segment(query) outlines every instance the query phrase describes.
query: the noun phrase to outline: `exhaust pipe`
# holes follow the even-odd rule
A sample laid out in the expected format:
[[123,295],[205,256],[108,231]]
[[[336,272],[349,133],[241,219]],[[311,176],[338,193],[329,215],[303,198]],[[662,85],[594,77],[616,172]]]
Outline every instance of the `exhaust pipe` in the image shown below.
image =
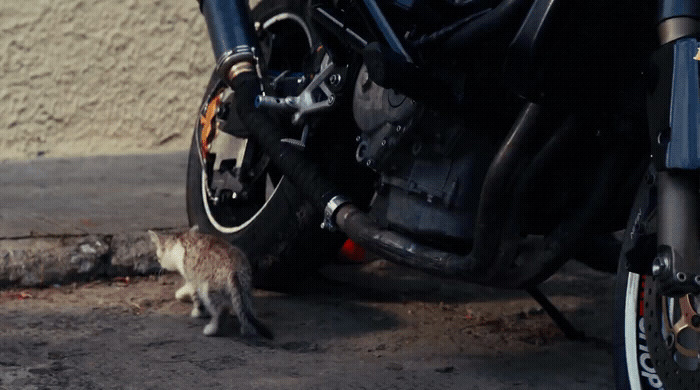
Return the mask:
[[[529,102],[523,109],[488,170],[482,190],[475,229],[473,250],[469,254],[463,255],[442,251],[419,244],[412,239],[381,227],[367,215],[351,204],[340,205],[334,215],[335,224],[351,239],[366,248],[394,262],[437,275],[455,278],[484,285],[508,288],[520,288],[531,280],[540,272],[539,267],[519,267],[516,272],[498,272],[497,269],[507,269],[507,266],[495,266],[497,262],[506,261],[510,264],[513,260],[498,256],[503,230],[509,218],[510,195],[518,177],[525,169],[521,163],[528,145],[538,127],[541,109],[539,105]],[[543,244],[534,242],[528,244],[540,250]]]
[[[543,275],[549,276],[546,268],[567,260],[567,254],[563,249],[569,246],[573,237],[577,237],[603,201],[609,187],[609,177],[602,177],[603,184],[597,186],[589,203],[568,221],[563,222],[552,237],[523,238],[514,250],[502,250],[502,240],[510,215],[511,196],[518,177],[525,170],[521,161],[538,123],[540,107],[533,103],[527,103],[488,171],[482,191],[475,229],[474,244],[471,254],[463,255],[439,250],[421,244],[408,237],[381,227],[369,216],[347,200],[334,184],[323,176],[317,164],[310,161],[301,152],[280,142],[283,133],[266,111],[255,108],[255,99],[261,91],[259,81],[254,72],[247,71],[239,74],[230,82],[235,93],[236,109],[244,125],[251,130],[258,142],[281,172],[320,209],[325,210],[324,227],[331,228],[337,227],[355,242],[391,261],[433,274],[489,286],[514,289],[527,288],[540,282]],[[613,169],[601,169],[605,173]]]
[[[289,180],[320,209],[325,209],[324,225],[328,228],[338,228],[351,239],[367,249],[396,263],[418,269],[436,275],[455,278],[484,285],[507,288],[522,288],[532,281],[541,271],[542,260],[525,257],[543,256],[549,259],[558,256],[560,251],[556,243],[546,250],[544,240],[527,242],[524,247],[534,249],[519,254],[515,260],[512,256],[498,256],[503,229],[507,220],[511,189],[524,168],[519,163],[532,132],[536,130],[540,107],[533,103],[526,105],[519,118],[488,171],[482,192],[475,232],[474,248],[469,255],[461,255],[439,250],[419,244],[410,238],[381,227],[369,216],[347,200],[332,182],[323,177],[317,165],[307,159],[302,153],[281,143],[282,133],[270,116],[263,110],[255,109],[254,102],[260,90],[258,77],[251,71],[240,74],[230,82],[235,92],[236,109],[244,125],[249,128],[272,161]],[[518,267],[510,267],[517,262]]]
[[[463,255],[442,251],[422,245],[405,236],[380,227],[367,215],[351,204],[346,204],[338,208],[335,220],[340,229],[351,239],[366,249],[386,258],[387,260],[435,275],[454,278],[486,286],[513,289],[526,289],[536,286],[568,260],[575,242],[593,217],[600,210],[600,206],[608,195],[612,176],[611,172],[616,164],[615,158],[608,158],[603,164],[601,179],[602,183],[594,189],[590,200],[572,217],[559,225],[556,231],[547,237],[526,238],[519,241],[517,253],[499,248],[491,254],[476,251]],[[480,245],[475,242],[475,249]]]
[[[571,257],[576,244],[609,196],[617,178],[615,167],[619,166],[619,156],[611,155],[604,157],[594,169],[597,174],[596,183],[590,190],[590,196],[576,211],[559,223],[549,235],[514,239],[511,229],[513,189],[524,169],[518,162],[529,135],[537,128],[535,119],[540,107],[531,103],[524,108],[518,121],[490,167],[482,192],[475,230],[473,250],[468,254],[461,255],[431,248],[395,232],[382,228],[367,215],[350,203],[339,207],[335,215],[335,220],[340,229],[358,244],[396,263],[418,269],[428,273],[450,277],[487,286],[514,289],[530,288],[543,281]],[[558,131],[565,133],[572,130],[567,125]],[[552,140],[563,139],[556,133]],[[535,163],[541,159],[539,155],[535,157]]]

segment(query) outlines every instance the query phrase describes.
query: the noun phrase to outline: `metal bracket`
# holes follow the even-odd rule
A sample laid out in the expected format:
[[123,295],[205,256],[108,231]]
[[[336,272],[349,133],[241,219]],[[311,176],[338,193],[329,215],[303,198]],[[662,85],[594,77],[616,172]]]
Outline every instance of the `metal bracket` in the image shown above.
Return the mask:
[[[268,108],[294,112],[292,119],[293,124],[298,124],[304,116],[330,109],[336,101],[335,95],[330,89],[327,82],[336,69],[335,65],[331,62],[316,75],[309,84],[298,96],[277,97],[261,95],[257,96],[255,103],[256,107],[266,107]],[[320,95],[317,91],[321,91]]]
[[700,293],[700,275],[679,270],[679,264],[683,261],[681,255],[668,245],[659,245],[657,256],[653,261],[652,270],[653,275],[659,278],[660,288],[663,295],[676,297],[688,294],[696,294]]

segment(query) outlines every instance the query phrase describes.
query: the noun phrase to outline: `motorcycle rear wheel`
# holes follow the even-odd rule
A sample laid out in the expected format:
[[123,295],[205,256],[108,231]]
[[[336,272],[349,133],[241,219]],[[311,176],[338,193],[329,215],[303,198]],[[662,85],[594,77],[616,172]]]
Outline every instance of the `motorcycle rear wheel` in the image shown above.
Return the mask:
[[[188,218],[191,226],[198,225],[200,231],[221,236],[242,249],[248,256],[253,269],[253,278],[255,287],[288,291],[297,289],[302,281],[314,270],[334,257],[342,241],[342,237],[320,230],[321,213],[312,206],[288,180],[276,174],[270,163],[249,197],[224,204],[214,200],[215,196],[208,188],[212,179],[212,162],[207,163],[207,159],[217,159],[216,155],[202,155],[201,139],[203,126],[201,119],[209,106],[216,108],[216,99],[231,93],[229,89],[217,74],[213,73],[203,99],[200,112],[197,118],[188,159],[186,197]],[[259,29],[275,29],[274,33],[304,35],[308,38],[309,51],[313,48],[313,38],[304,22],[302,8],[298,2],[290,1],[263,0],[251,11],[251,16]],[[260,61],[270,61],[270,52],[264,49]],[[288,53],[282,53],[279,57],[287,58]],[[262,68],[266,70],[268,63],[264,63]]]

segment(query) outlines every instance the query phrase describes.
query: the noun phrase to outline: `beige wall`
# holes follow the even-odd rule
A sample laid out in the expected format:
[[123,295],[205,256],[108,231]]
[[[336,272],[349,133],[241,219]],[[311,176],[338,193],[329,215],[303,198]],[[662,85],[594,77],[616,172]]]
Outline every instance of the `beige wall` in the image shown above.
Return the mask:
[[198,104],[214,63],[203,19],[194,0],[1,0],[0,5],[0,159],[30,158],[42,153],[49,157],[104,154],[118,154],[147,151],[170,151],[188,148]]

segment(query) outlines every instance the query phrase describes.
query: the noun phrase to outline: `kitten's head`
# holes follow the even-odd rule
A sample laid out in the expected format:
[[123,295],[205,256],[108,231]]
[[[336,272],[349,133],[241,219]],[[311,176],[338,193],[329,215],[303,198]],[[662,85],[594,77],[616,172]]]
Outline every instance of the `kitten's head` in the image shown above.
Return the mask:
[[151,230],[148,231],[148,232],[152,241],[156,247],[156,256],[162,268],[173,271],[177,270],[177,259],[175,258],[177,255],[174,250],[173,250],[177,241],[174,237],[159,234]]

